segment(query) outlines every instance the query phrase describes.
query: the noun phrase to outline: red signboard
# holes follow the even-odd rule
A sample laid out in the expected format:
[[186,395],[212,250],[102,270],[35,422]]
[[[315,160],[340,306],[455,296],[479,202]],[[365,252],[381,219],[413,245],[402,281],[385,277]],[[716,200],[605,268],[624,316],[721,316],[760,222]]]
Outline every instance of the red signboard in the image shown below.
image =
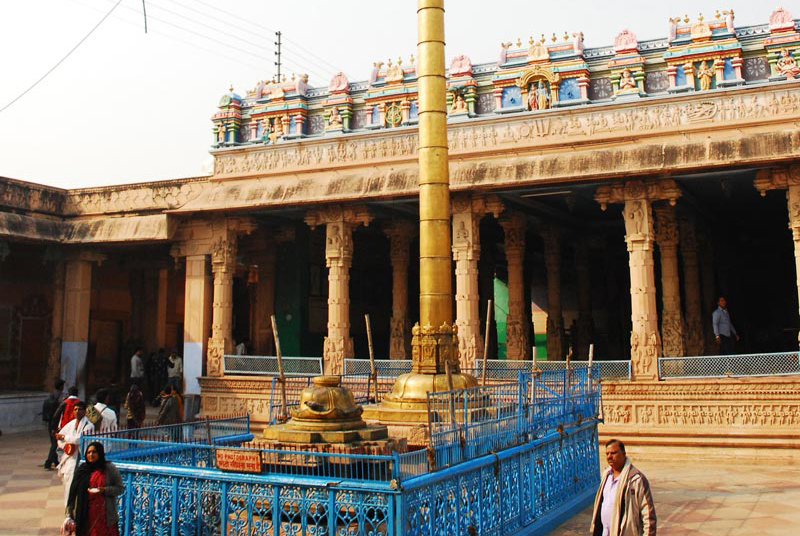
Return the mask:
[[256,450],[220,449],[216,449],[216,465],[218,469],[225,471],[253,473],[262,473],[261,452]]

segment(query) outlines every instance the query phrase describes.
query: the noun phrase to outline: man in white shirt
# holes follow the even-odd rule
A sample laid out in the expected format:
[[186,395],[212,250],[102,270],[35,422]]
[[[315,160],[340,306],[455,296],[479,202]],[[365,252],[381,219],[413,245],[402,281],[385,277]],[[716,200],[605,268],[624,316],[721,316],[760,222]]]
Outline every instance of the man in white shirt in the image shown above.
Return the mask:
[[[115,411],[107,405],[108,395],[108,391],[105,389],[99,389],[96,394],[97,403],[93,405],[102,418],[98,432],[102,433],[116,431],[118,427],[118,418]],[[107,445],[105,451],[110,450]]]
[[62,427],[56,436],[58,443],[58,447],[63,450],[58,467],[58,473],[61,477],[64,485],[64,500],[66,505],[75,469],[80,457],[80,438],[85,434],[93,433],[95,429],[93,425],[86,417],[86,402],[80,401],[75,404],[74,411],[75,418]]
[[136,384],[142,388],[144,387],[145,371],[142,355],[143,351],[141,347],[137,347],[131,358],[131,362],[130,385]]
[[176,392],[181,393],[183,392],[183,373],[182,358],[174,351],[172,351],[168,359],[167,367],[168,383]]

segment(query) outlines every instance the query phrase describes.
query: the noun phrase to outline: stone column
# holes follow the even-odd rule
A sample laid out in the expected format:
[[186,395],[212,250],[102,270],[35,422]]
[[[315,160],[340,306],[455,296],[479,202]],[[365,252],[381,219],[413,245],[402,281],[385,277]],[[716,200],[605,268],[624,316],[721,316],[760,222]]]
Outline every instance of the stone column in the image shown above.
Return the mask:
[[[211,248],[211,265],[213,276],[213,300],[211,337],[208,342],[207,376],[222,376],[224,372],[223,363],[223,355],[232,353],[233,349],[232,333],[233,293],[233,278],[236,266],[237,237],[235,233],[224,228],[214,230],[215,237]],[[225,222],[216,222],[221,227]]]
[[681,308],[680,283],[678,269],[677,251],[678,245],[678,227],[675,208],[670,205],[654,207],[656,218],[656,241],[659,247],[661,262],[662,292],[662,314],[661,319],[663,351],[663,355],[674,357],[686,355],[686,348],[684,338],[683,320]]
[[191,395],[201,394],[197,378],[203,375],[203,361],[206,354],[211,325],[212,291],[212,282],[209,264],[208,255],[186,255],[185,262],[184,324],[183,335],[183,358],[185,393]]
[[88,347],[92,268],[91,261],[80,257],[66,262],[64,287],[63,326],[63,338],[61,346],[61,374],[67,386],[78,386],[80,398],[85,399],[86,391],[86,383],[85,367]]
[[560,280],[561,238],[559,229],[554,226],[546,226],[541,233],[544,245],[545,264],[547,277],[548,314],[547,319],[547,360],[560,360],[565,356],[564,341],[564,326],[560,290]]
[[368,224],[372,217],[365,207],[352,207],[333,206],[322,209],[310,211],[305,219],[306,223],[313,228],[320,224],[326,224],[326,265],[328,269],[328,333],[324,340],[323,357],[325,375],[341,375],[344,371],[344,359],[354,357],[353,341],[350,335],[350,326],[349,273],[352,262],[353,245],[352,238],[353,229],[360,223]]
[[593,326],[591,303],[591,285],[589,271],[589,246],[586,240],[580,238],[574,245],[574,254],[577,277],[578,309],[576,347],[573,352],[576,360],[588,360],[589,346],[592,342]]
[[255,353],[262,355],[275,355],[274,338],[271,323],[271,317],[274,313],[276,269],[277,258],[275,240],[265,239],[259,252],[252,257],[257,264],[257,276],[258,280],[255,286],[254,301],[251,305],[252,310],[251,335]]
[[410,222],[401,220],[394,223],[386,232],[390,240],[390,256],[393,282],[392,289],[392,316],[390,320],[390,336],[389,355],[390,359],[410,359],[410,328],[408,316],[408,275],[410,248],[411,240],[416,231],[415,226]]
[[62,348],[64,312],[65,278],[65,261],[58,261],[54,267],[53,280],[53,292],[52,313],[51,336],[48,355],[47,367],[45,375],[45,386],[47,390],[52,390],[56,379],[60,377],[60,357]]
[[624,203],[623,214],[625,222],[626,234],[625,238],[629,254],[632,329],[630,338],[631,350],[632,380],[658,380],[658,357],[661,352],[661,346],[658,328],[653,252],[654,239],[652,201],[668,199],[673,206],[680,195],[680,191],[674,181],[666,179],[652,179],[650,180],[634,180],[619,184],[597,188],[595,198],[604,210],[609,202]]
[[525,237],[527,226],[524,216],[518,213],[505,214],[499,222],[505,231],[505,252],[508,268],[508,313],[506,323],[506,354],[508,360],[524,360],[530,357],[528,341],[528,324],[525,305],[523,263],[525,252]]
[[[798,304],[800,308],[800,164],[793,164],[787,167],[760,171],[757,175],[754,184],[763,198],[768,190],[787,189],[787,204],[789,220],[789,228],[792,232],[796,267],[796,291],[798,295]],[[798,342],[800,345],[800,334],[798,334]]]
[[462,370],[470,369],[476,366],[477,361],[483,358],[484,344],[482,332],[480,301],[479,265],[481,252],[480,235],[480,221],[485,214],[492,213],[497,219],[504,208],[499,198],[495,196],[454,195],[451,199],[452,227],[452,250],[455,263],[456,287],[455,295],[456,305],[456,323],[458,331],[460,366]]
[[166,268],[160,268],[158,272],[157,305],[156,310],[156,319],[155,334],[156,344],[158,348],[165,348],[166,344],[167,303],[168,283],[168,277],[169,273]]
[[[688,217],[683,215],[679,218],[681,258],[683,262],[684,292],[686,303],[686,350],[689,356],[704,355],[703,321],[701,309],[700,277],[698,259],[696,231],[695,222]],[[710,318],[706,320],[710,323]]]

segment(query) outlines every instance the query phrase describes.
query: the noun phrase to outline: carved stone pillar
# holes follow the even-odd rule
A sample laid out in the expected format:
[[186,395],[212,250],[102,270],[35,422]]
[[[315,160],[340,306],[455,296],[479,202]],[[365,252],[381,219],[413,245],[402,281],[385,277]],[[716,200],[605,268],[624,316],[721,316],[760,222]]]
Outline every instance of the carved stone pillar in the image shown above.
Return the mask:
[[479,265],[481,249],[480,238],[480,221],[486,213],[491,213],[497,218],[503,210],[502,202],[494,195],[486,196],[456,195],[451,198],[452,228],[452,250],[455,263],[456,285],[456,324],[458,328],[459,356],[461,371],[475,367],[477,361],[483,358],[484,344],[480,316]]
[[353,357],[353,341],[350,335],[350,307],[349,292],[350,270],[353,250],[352,231],[360,223],[368,224],[372,217],[365,207],[349,207],[334,206],[323,209],[310,211],[305,219],[306,223],[313,228],[320,224],[326,224],[326,265],[328,269],[328,312],[327,335],[324,340],[323,355],[325,375],[341,375],[344,371],[344,359]]
[[[708,316],[713,311],[716,306],[716,293],[714,263],[714,248],[710,230],[699,228],[697,231],[697,237],[699,249],[702,296],[702,313]],[[702,323],[704,340],[704,349],[706,355],[711,355],[716,352],[716,345],[712,323],[709,316]]]
[[654,235],[651,202],[667,199],[673,206],[680,195],[680,191],[674,181],[665,179],[653,179],[651,180],[634,180],[621,184],[617,184],[598,188],[595,198],[604,210],[609,202],[624,203],[623,213],[626,231],[626,240],[629,256],[632,327],[630,340],[631,348],[632,380],[658,380],[658,357],[661,352],[661,346],[658,328],[658,318],[653,253]]
[[401,220],[394,223],[386,232],[390,240],[390,257],[392,268],[393,283],[392,288],[392,316],[390,322],[390,338],[389,355],[390,359],[410,359],[410,323],[408,317],[408,272],[411,240],[415,231],[415,226],[410,222]]
[[656,241],[659,247],[661,262],[662,292],[662,314],[661,321],[662,331],[663,355],[673,357],[684,356],[686,348],[684,338],[683,320],[681,308],[680,283],[678,269],[677,251],[679,239],[676,212],[674,207],[667,205],[654,208],[656,216]]
[[86,393],[86,378],[85,369],[88,346],[91,292],[92,268],[92,261],[102,261],[103,257],[90,254],[80,254],[75,258],[66,261],[64,285],[63,326],[63,339],[61,345],[61,376],[65,381],[67,386],[76,386],[79,391],[79,396],[85,399]]
[[[789,228],[792,232],[796,266],[796,291],[798,295],[798,304],[800,308],[800,165],[794,164],[784,168],[763,170],[758,173],[754,182],[755,187],[760,191],[762,197],[766,195],[766,191],[776,189],[787,189],[787,204],[789,220]],[[798,334],[798,342],[800,345],[800,334]]]
[[155,339],[158,348],[166,348],[166,343],[167,306],[168,281],[169,271],[165,268],[158,269],[157,303],[156,312]]
[[528,322],[526,318],[523,265],[525,253],[525,237],[527,225],[523,215],[516,213],[503,215],[500,221],[505,233],[505,252],[508,268],[508,311],[506,323],[506,352],[508,360],[523,360],[529,358],[528,331]]
[[545,264],[547,277],[548,314],[547,319],[547,360],[560,360],[565,356],[564,341],[564,325],[561,300],[560,262],[561,258],[561,237],[559,229],[554,226],[547,226],[542,230],[541,235],[543,239],[544,247]]
[[186,256],[185,261],[183,353],[183,363],[186,394],[195,395],[200,393],[197,377],[203,376],[203,364],[211,329],[212,305],[212,282],[209,263],[209,256],[204,254]]
[[[682,215],[679,219],[681,256],[683,263],[684,287],[684,294],[686,302],[686,348],[688,355],[695,356],[702,355],[704,351],[703,322],[701,306],[700,278],[697,247],[696,227],[694,221],[688,217]],[[710,322],[709,318],[705,321]]]
[[[233,278],[236,266],[237,237],[235,233],[226,229],[215,229],[215,236],[211,251],[211,267],[213,275],[213,300],[211,337],[208,342],[207,375],[212,376],[222,376],[224,372],[222,359],[225,354],[231,354],[233,350],[232,329],[233,301]],[[224,225],[224,221],[214,223]]]
[[589,347],[592,341],[593,327],[591,304],[591,287],[589,271],[589,249],[587,241],[579,239],[574,245],[574,254],[577,277],[578,309],[576,344],[574,351],[575,359],[580,360],[588,359]]
[[277,229],[264,229],[264,230],[248,242],[247,259],[257,266],[251,268],[255,273],[255,280],[252,284],[252,296],[250,322],[250,337],[254,353],[258,355],[274,355],[274,341],[271,324],[271,317],[274,313],[275,309],[276,252],[276,242],[275,238]]
[[45,386],[48,391],[53,390],[55,381],[60,375],[60,358],[62,346],[63,334],[64,306],[65,282],[65,261],[58,261],[54,267],[53,278],[53,291],[52,314],[51,334],[45,378]]

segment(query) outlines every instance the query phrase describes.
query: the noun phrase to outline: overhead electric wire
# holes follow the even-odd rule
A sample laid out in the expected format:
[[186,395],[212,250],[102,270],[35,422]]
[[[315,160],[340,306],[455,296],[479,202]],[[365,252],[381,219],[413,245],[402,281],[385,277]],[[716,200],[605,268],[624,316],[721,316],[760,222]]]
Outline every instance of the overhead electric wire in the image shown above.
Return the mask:
[[[288,54],[295,58],[291,63],[300,67],[299,71],[310,73],[323,79],[332,78],[340,69],[334,66],[332,69],[303,57],[298,52],[295,57],[295,53],[290,46]],[[267,39],[264,35],[220,19],[180,2],[176,0],[165,0],[171,3],[182,7],[199,15],[210,18],[216,22],[229,26],[239,31],[247,33],[261,39]],[[229,36],[233,37],[253,46],[264,48],[258,44],[222,30],[219,30],[208,25],[155,4],[151,1],[150,3],[162,10],[189,21],[214,30]],[[284,42],[282,49],[282,55],[287,54],[287,48]],[[269,28],[260,27],[269,32],[274,33]],[[228,13],[218,8],[213,8],[226,14]],[[301,59],[297,59],[298,55]],[[303,74],[299,72],[295,74]]]
[[[194,0],[198,3],[238,20],[249,23],[254,26],[270,32],[275,33],[275,30],[232,13],[202,0]],[[334,65],[315,53],[308,50],[298,43],[288,38],[286,38],[284,33],[284,39],[288,42],[293,44],[298,48],[310,55],[313,56],[333,69],[333,72],[339,72],[343,69]]]
[[113,12],[120,4],[123,0],[118,0],[115,4],[86,35],[55,64],[36,81],[19,95],[10,102],[0,109],[0,114],[20,99],[26,94],[34,88],[41,82],[60,65],[84,42],[94,33],[97,29]]
[[[150,27],[147,33],[158,35],[165,38],[173,40],[198,49],[202,51],[214,54],[218,56],[240,64],[257,71],[263,68],[253,64],[236,57],[228,55],[216,49],[206,47],[179,37],[163,32],[156,30]],[[121,13],[117,13],[113,18],[134,26],[139,27],[139,23],[122,17]],[[100,11],[96,6],[84,3],[78,0],[70,0],[71,2],[96,11]]]

